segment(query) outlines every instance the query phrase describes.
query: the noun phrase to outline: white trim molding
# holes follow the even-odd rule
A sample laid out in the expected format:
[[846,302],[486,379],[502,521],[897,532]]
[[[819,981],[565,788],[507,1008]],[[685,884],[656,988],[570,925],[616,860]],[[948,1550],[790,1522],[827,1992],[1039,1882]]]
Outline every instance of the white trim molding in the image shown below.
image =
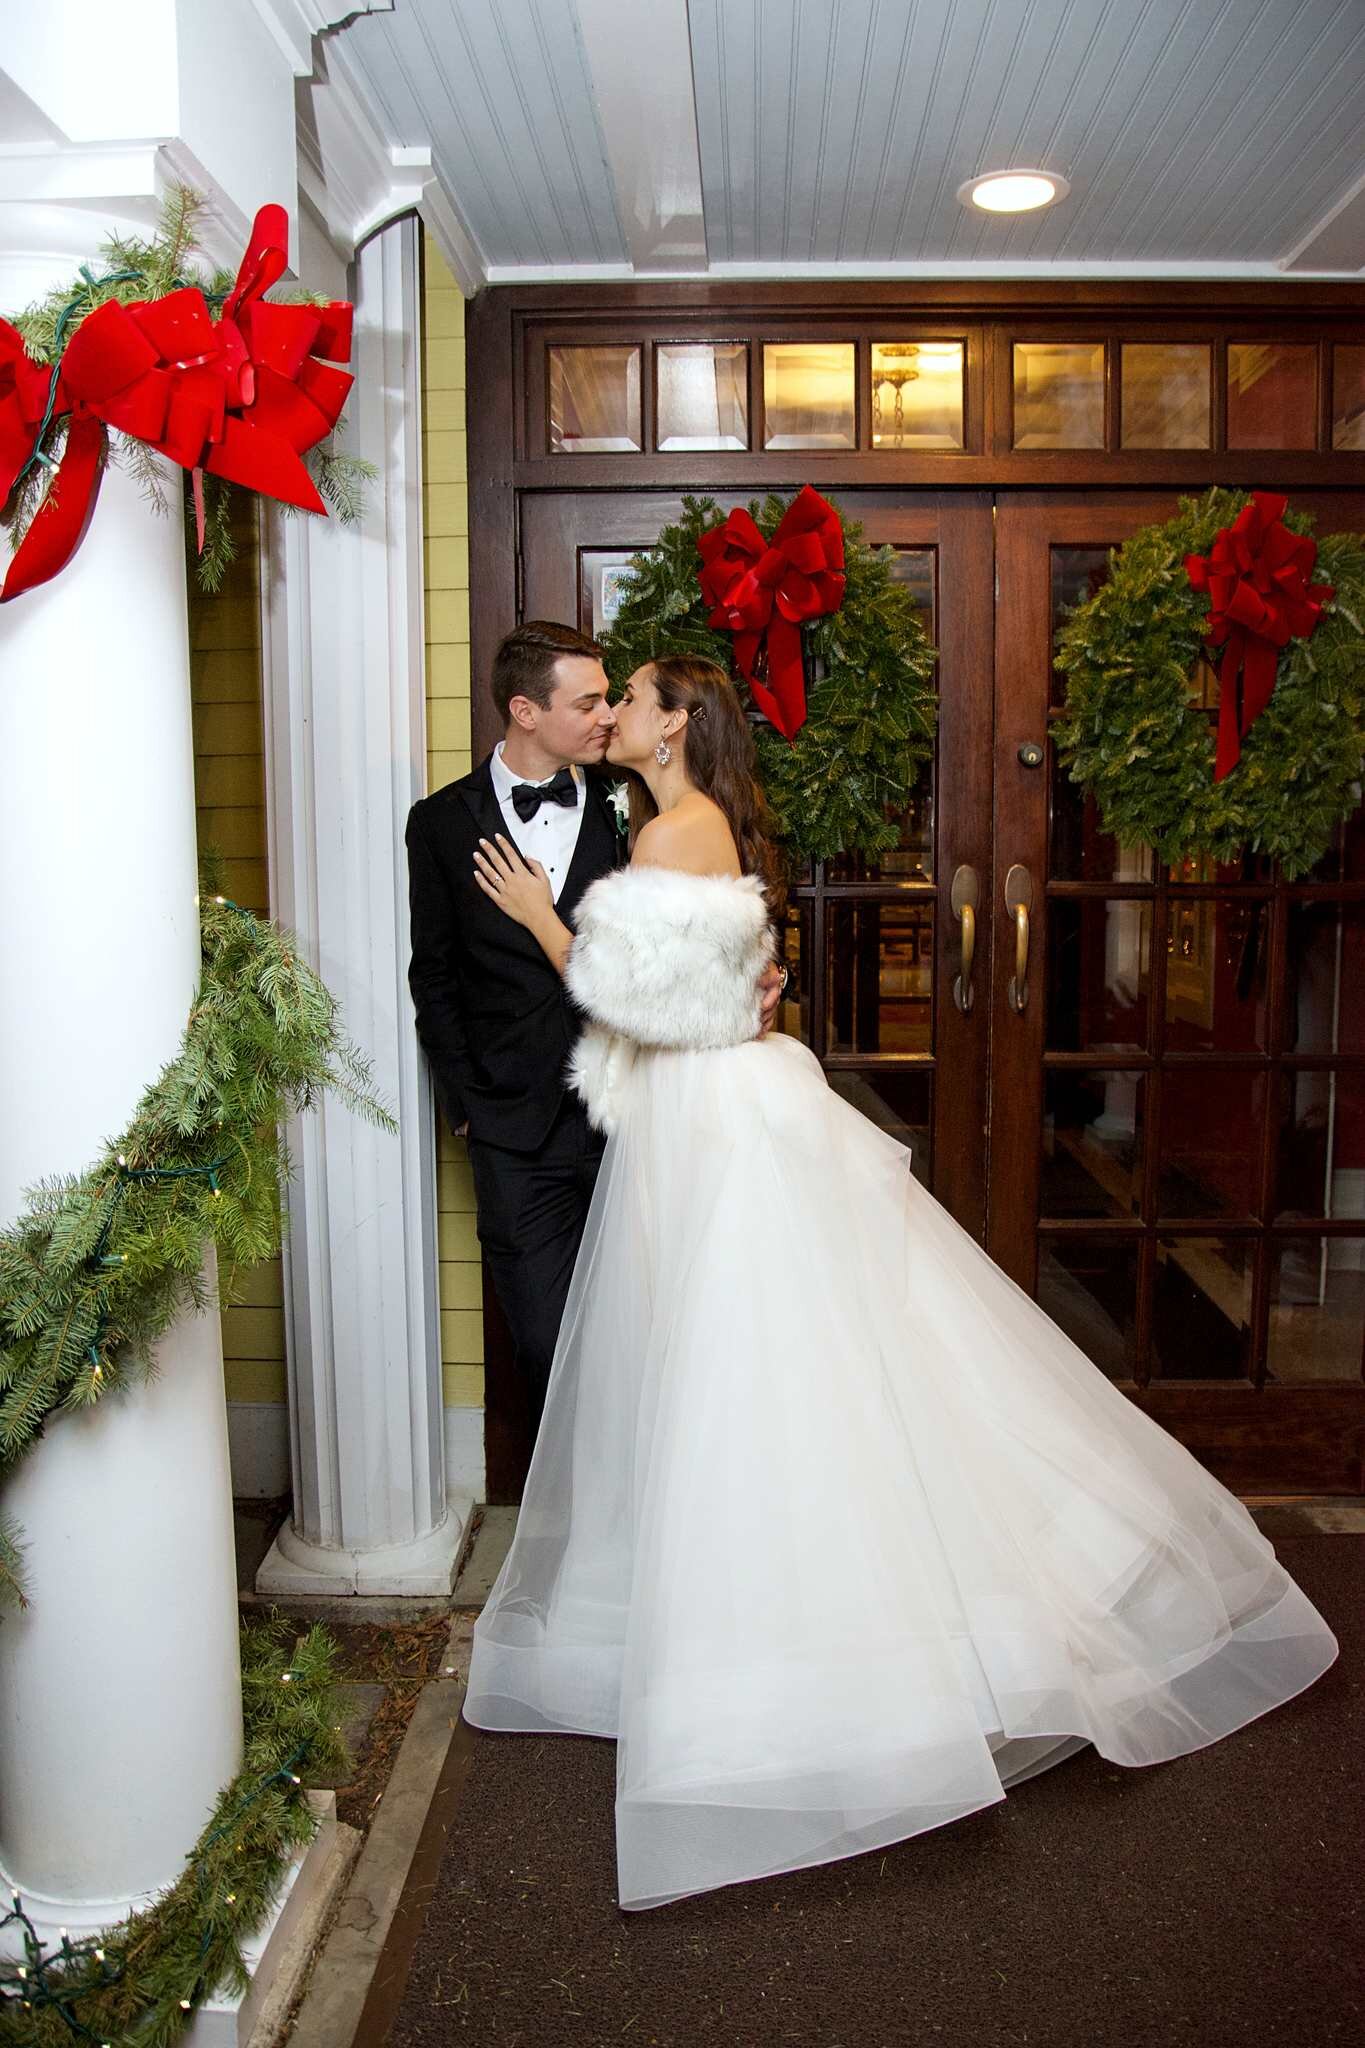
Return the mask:
[[263,633],[268,843],[272,910],[299,938],[341,1005],[345,1027],[373,1061],[376,1086],[399,1116],[399,1136],[382,1133],[329,1098],[288,1131],[295,1172],[284,1261],[285,1331],[291,1414],[292,1515],[256,1578],[261,1593],[340,1592],[442,1593],[450,1591],[472,1502],[446,1494],[437,1277],[435,1128],[429,1077],[417,1043],[408,988],[406,812],[426,787],[426,739],[421,496],[419,226],[411,216],[384,229],[361,250],[354,268],[356,383],[348,405],[348,446],[378,466],[360,528],[270,513]]

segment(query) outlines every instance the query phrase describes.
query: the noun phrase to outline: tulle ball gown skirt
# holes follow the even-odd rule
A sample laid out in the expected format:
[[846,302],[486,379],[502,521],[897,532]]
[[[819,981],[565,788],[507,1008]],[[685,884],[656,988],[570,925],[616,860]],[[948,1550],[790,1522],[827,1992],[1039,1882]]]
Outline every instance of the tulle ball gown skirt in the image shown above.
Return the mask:
[[485,1730],[584,1733],[617,1740],[618,1901],[628,1909],[859,1853],[953,1822],[1089,1743],[1115,1764],[1148,1765],[1204,1747],[1301,1692],[1334,1661],[1337,1639],[1235,1497],[1119,1392],[910,1175],[908,1151],[834,1095],[806,1047],[780,1036],[726,1050],[626,1056],[612,1103],[619,1115],[594,1195],[512,1546],[475,1630],[465,1717]]

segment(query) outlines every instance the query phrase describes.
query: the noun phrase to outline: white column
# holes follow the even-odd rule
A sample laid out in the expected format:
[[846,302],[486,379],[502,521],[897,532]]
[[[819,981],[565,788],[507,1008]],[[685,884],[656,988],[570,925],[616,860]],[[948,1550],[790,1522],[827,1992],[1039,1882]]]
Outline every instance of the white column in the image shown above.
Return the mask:
[[352,285],[357,311],[347,446],[379,465],[360,532],[329,521],[272,518],[265,639],[267,790],[272,906],[341,1000],[348,1029],[373,1058],[376,1085],[400,1118],[400,1136],[386,1136],[330,1100],[288,1134],[294,1166],[284,1273],[294,1509],[256,1579],[262,1593],[440,1594],[451,1589],[472,1501],[446,1498],[436,1263],[434,1124],[428,1078],[418,1054],[406,978],[409,949],[404,826],[409,805],[425,791],[425,706],[420,454],[419,248],[417,222],[407,218],[374,236],[357,256]]
[[[121,1129],[182,1038],[199,970],[195,818],[182,521],[156,517],[122,470],[109,469],[84,544],[58,579],[0,608],[0,1178],[0,1217],[12,1221],[38,1178],[84,1169]],[[160,1343],[158,1381],[106,1399],[82,1417],[56,1415],[4,1487],[0,1507],[20,1521],[28,1544],[31,1608],[0,1623],[0,1866],[42,1926],[98,1927],[175,1879],[220,1790],[238,1767],[241,1728],[232,1514],[218,1316],[186,1315]]]

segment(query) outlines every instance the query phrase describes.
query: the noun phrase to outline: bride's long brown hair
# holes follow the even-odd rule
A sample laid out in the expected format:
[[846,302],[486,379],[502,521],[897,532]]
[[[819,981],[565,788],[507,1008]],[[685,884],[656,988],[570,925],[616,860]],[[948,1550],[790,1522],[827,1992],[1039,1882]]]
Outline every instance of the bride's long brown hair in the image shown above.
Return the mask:
[[[772,837],[773,821],[756,772],[756,752],[750,727],[732,682],[720,666],[702,657],[683,654],[662,656],[650,663],[650,672],[661,708],[666,711],[686,710],[688,717],[682,736],[688,780],[722,809],[733,835],[743,872],[760,877],[773,914],[781,912],[785,875]],[[630,776],[630,844],[632,851],[639,832],[658,810],[643,778]]]

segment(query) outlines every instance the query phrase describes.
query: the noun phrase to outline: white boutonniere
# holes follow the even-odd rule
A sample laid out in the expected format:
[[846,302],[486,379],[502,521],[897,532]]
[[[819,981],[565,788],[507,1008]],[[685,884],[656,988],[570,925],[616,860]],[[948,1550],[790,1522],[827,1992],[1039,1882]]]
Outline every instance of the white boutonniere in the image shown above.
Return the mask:
[[622,781],[612,785],[608,792],[608,800],[611,806],[618,834],[623,838],[627,836],[629,831],[629,787]]

